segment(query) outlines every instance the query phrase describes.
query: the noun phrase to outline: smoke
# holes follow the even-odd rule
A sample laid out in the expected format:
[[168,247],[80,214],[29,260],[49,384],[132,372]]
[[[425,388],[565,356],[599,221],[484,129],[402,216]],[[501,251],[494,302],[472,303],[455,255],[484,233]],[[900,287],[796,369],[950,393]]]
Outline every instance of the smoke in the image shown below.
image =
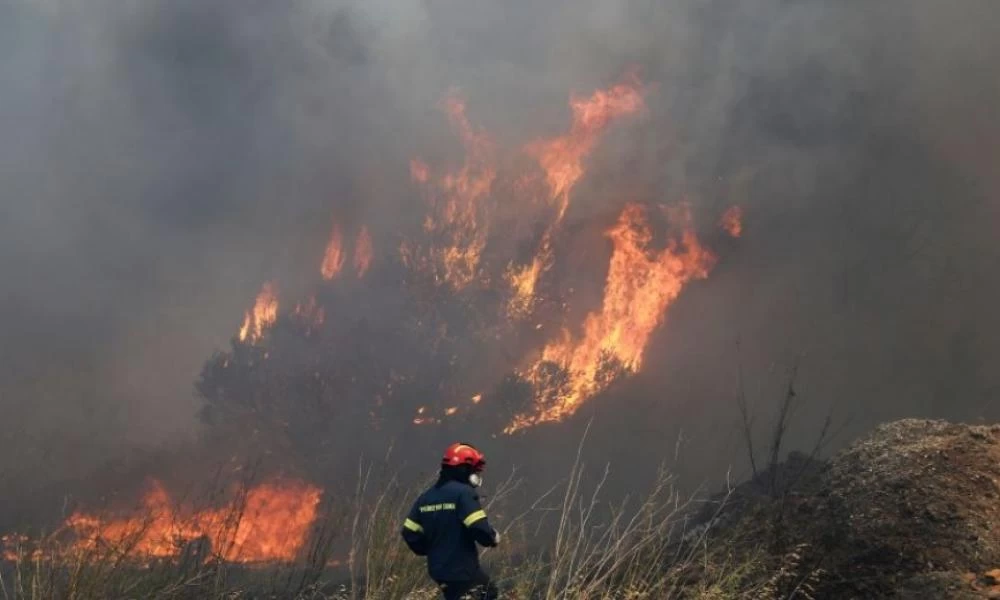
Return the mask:
[[[31,503],[34,486],[86,477],[99,465],[136,458],[134,448],[188,446],[198,433],[193,385],[203,361],[235,331],[243,308],[263,280],[280,274],[290,292],[320,250],[334,214],[347,221],[366,203],[354,171],[371,159],[370,124],[380,116],[365,74],[358,72],[367,57],[346,14],[331,12],[318,33],[300,42],[307,14],[288,14],[262,3],[145,2],[141,3],[14,2],[0,4],[0,70],[1,176],[5,196],[0,209],[0,271],[4,282],[0,302],[0,396],[6,417],[2,473],[24,493],[7,504]],[[58,494],[78,492],[82,484],[59,485]]]
[[734,398],[741,364],[748,393],[762,411],[781,389],[786,369],[799,363],[798,389],[810,407],[795,443],[804,445],[828,410],[851,421],[851,433],[902,415],[996,419],[999,289],[995,282],[999,150],[996,9],[988,0],[965,2],[961,10],[928,1],[870,4],[814,0],[561,2],[416,0],[350,2],[6,0],[0,4],[0,278],[0,399],[8,425],[3,469],[14,480],[41,472],[54,479],[81,475],[135,447],[190,445],[200,430],[193,384],[205,359],[226,346],[262,282],[275,279],[290,298],[314,280],[332,223],[370,228],[376,252],[395,252],[399,232],[419,225],[422,208],[408,180],[410,158],[454,159],[461,150],[438,107],[448,90],[460,90],[472,119],[509,147],[566,130],[568,93],[588,94],[634,68],[649,86],[643,121],[611,132],[590,160],[592,182],[569,217],[573,228],[604,219],[626,200],[673,203],[686,198],[705,219],[736,203],[744,207],[746,229],[740,240],[713,239],[721,260],[712,277],[685,290],[650,346],[645,369],[621,389],[594,401],[598,415],[612,414],[596,446],[614,453],[616,436],[629,431],[632,446],[660,449],[681,430],[692,448],[694,472],[708,472],[738,458],[713,438],[735,428]]

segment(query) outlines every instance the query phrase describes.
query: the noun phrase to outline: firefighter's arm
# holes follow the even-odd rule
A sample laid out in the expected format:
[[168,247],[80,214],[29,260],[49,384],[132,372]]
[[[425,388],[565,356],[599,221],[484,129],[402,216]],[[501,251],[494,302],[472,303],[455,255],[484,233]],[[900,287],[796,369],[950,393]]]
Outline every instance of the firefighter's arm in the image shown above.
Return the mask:
[[411,551],[420,556],[425,556],[427,553],[427,541],[423,527],[420,521],[420,514],[415,503],[404,521],[401,532],[404,540]]
[[499,534],[490,524],[475,492],[471,491],[462,495],[459,502],[459,516],[462,520],[464,526],[469,530],[476,542],[483,546],[490,547],[496,546],[499,541]]

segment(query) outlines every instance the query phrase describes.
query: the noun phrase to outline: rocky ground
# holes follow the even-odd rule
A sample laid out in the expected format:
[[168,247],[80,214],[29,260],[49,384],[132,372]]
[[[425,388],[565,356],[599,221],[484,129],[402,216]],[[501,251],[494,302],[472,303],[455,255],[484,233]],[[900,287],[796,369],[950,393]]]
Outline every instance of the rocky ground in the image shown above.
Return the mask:
[[709,510],[703,516],[717,536],[731,536],[733,548],[764,550],[783,574],[778,584],[784,596],[823,598],[1000,598],[1000,426],[972,426],[913,419],[886,424],[825,462],[794,454],[778,468],[767,470],[732,492],[721,511]]

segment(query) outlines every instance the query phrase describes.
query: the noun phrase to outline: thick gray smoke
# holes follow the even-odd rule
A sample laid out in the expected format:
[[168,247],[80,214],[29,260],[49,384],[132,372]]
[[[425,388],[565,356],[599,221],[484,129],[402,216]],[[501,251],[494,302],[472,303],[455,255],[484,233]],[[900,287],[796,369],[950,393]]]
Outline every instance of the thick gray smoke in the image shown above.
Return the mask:
[[370,226],[377,251],[394,252],[394,233],[418,219],[421,208],[406,184],[410,157],[455,156],[460,150],[440,114],[438,100],[453,86],[463,91],[471,118],[511,146],[566,129],[568,93],[590,93],[635,66],[651,86],[643,122],[609,137],[593,158],[593,170],[611,174],[582,198],[578,221],[636,190],[662,203],[686,199],[709,216],[736,202],[745,207],[746,229],[741,240],[714,240],[722,260],[711,278],[685,291],[650,349],[646,369],[619,394],[596,402],[598,412],[611,415],[602,449],[627,430],[633,447],[664,448],[682,430],[690,446],[720,451],[691,469],[717,469],[735,457],[713,438],[734,431],[738,364],[742,366],[748,395],[765,409],[779,395],[786,369],[799,362],[798,389],[812,407],[802,426],[802,445],[829,409],[857,430],[902,415],[975,419],[1000,417],[994,363],[1000,356],[1000,287],[996,282],[1000,144],[997,6],[988,0],[870,3],[811,0],[694,1],[381,0],[362,2],[222,0],[0,0],[0,340],[0,401],[6,421],[3,471],[12,482],[39,471],[54,479],[81,474],[133,448],[190,444],[198,430],[192,385],[204,360],[227,343],[263,280],[277,279],[290,294],[313,279],[332,221]]

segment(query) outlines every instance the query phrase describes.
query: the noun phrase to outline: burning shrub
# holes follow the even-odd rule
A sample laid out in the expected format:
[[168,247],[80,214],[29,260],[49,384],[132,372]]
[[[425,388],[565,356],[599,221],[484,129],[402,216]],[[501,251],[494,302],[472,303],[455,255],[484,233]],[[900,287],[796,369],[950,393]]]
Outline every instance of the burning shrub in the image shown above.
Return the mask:
[[[203,418],[217,436],[229,436],[250,449],[297,456],[316,475],[337,471],[335,462],[362,452],[381,453],[378,440],[398,438],[414,425],[459,426],[465,435],[511,433],[571,417],[590,398],[608,389],[612,383],[642,368],[645,349],[670,306],[689,282],[707,277],[717,259],[696,236],[691,208],[625,204],[605,235],[610,245],[608,263],[583,272],[561,264],[560,254],[575,234],[563,226],[572,214],[574,192],[585,180],[588,158],[611,122],[643,110],[643,85],[632,74],[611,88],[571,99],[572,123],[566,135],[530,142],[519,150],[525,160],[506,160],[489,134],[471,122],[463,98],[449,94],[442,106],[467,155],[460,165],[444,169],[415,158],[410,165],[411,180],[426,204],[425,220],[411,231],[378,237],[366,227],[349,228],[336,223],[320,261],[317,288],[303,301],[292,303],[278,297],[276,284],[266,283],[228,352],[217,354],[205,365],[197,389],[205,404]],[[593,288],[603,276],[603,298],[596,304],[573,291],[580,284]],[[741,212],[732,209],[718,223],[737,236]],[[387,251],[386,238],[402,239],[395,251]],[[528,231],[528,238],[511,239],[510,231]],[[582,323],[572,323],[571,315],[586,314]],[[598,215],[592,231],[608,216]]]

